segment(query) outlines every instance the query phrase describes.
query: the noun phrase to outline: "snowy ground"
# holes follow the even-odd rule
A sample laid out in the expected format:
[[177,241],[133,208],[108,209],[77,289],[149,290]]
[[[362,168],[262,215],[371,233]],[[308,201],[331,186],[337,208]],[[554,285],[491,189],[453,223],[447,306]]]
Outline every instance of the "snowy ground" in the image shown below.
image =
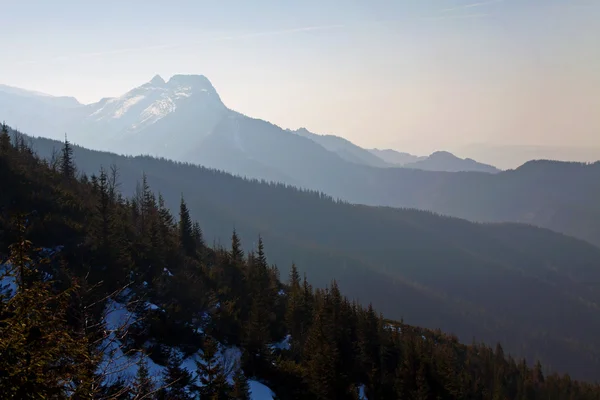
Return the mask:
[[249,380],[249,384],[251,393],[251,400],[271,400],[274,398],[274,394],[272,390],[263,384],[257,381],[253,380]]

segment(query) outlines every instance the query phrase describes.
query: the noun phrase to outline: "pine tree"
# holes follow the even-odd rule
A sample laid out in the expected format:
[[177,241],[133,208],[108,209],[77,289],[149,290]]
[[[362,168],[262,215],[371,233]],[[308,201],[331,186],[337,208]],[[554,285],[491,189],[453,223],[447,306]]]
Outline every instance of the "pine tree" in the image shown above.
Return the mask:
[[287,305],[285,315],[287,329],[291,337],[291,349],[294,353],[294,356],[298,358],[300,356],[302,347],[306,333],[308,316],[305,309],[303,299],[303,290],[301,286],[300,276],[295,264],[293,264],[290,272],[289,289],[287,300]]
[[65,398],[70,385],[76,385],[78,394],[91,395],[91,378],[88,373],[94,360],[89,357],[87,338],[78,334],[68,324],[69,300],[76,288],[58,292],[52,288],[52,282],[41,280],[38,269],[47,259],[36,260],[32,255],[31,243],[25,239],[25,225],[23,218],[19,218],[18,228],[19,234],[18,242],[10,246],[9,270],[4,276],[15,281],[17,285],[16,293],[10,298],[0,296],[2,303],[0,310],[0,392],[3,398],[25,399],[30,398]]
[[259,236],[258,243],[257,255],[256,260],[256,265],[260,267],[265,270],[269,267],[268,266],[265,252],[264,251],[264,244],[261,236]]
[[271,311],[274,305],[274,295],[263,245],[262,238],[259,237],[257,254],[249,264],[248,271],[248,282],[251,296],[250,297],[251,302],[249,316],[244,343],[247,350],[247,356],[244,363],[245,369],[255,376],[257,374],[269,364],[271,355],[268,345],[271,341]]
[[76,170],[73,155],[73,150],[71,145],[67,138],[65,134],[65,140],[64,145],[62,151],[61,166],[60,171],[64,178],[69,179],[74,179]]
[[[159,192],[158,201],[158,207],[160,219],[162,223],[162,225],[166,228],[170,228],[172,227],[174,222],[172,214],[166,206],[163,196]],[[167,235],[165,234],[169,231],[165,230],[164,234]]]
[[191,395],[188,391],[188,387],[191,385],[192,377],[190,373],[181,367],[182,359],[174,352],[172,352],[168,361],[167,368],[164,373],[163,379],[165,383],[165,387],[160,392],[160,398],[167,400],[185,400],[192,399]]
[[205,340],[203,348],[203,354],[201,360],[196,362],[197,368],[197,374],[200,380],[201,386],[197,386],[196,389],[202,399],[226,399],[230,388],[227,382],[227,378],[223,369],[223,366],[218,357],[218,345],[216,341],[209,336]]
[[0,132],[0,153],[4,153],[8,152],[11,147],[11,141],[9,136],[8,129],[7,125],[3,123]]
[[195,221],[193,224],[193,228],[192,228],[195,245],[197,249],[201,249],[205,246],[202,229],[201,228],[199,222]]
[[428,400],[430,397],[430,388],[427,379],[425,367],[425,363],[421,363],[421,364],[417,372],[416,379],[416,390],[414,393],[414,400]]
[[232,241],[231,250],[231,257],[234,263],[238,265],[242,265],[244,258],[244,253],[242,249],[241,242],[238,235],[237,234],[236,230],[234,229],[232,236],[231,243]]
[[239,367],[234,376],[233,381],[233,386],[230,397],[234,400],[249,400],[251,397],[249,384],[247,379],[242,370]]
[[189,211],[184,199],[182,195],[180,204],[179,223],[179,228],[180,242],[181,246],[184,251],[188,256],[192,256],[195,254],[196,246],[196,242],[194,238],[193,226]]
[[138,361],[138,368],[136,378],[132,388],[134,400],[149,399],[154,391],[154,384],[150,375],[145,357],[143,354]]
[[333,327],[325,314],[324,306],[322,305],[317,313],[308,335],[304,352],[305,357],[304,361],[309,386],[316,399],[324,400],[338,398],[336,391],[336,383],[338,371],[336,369],[339,355],[336,346],[332,333]]

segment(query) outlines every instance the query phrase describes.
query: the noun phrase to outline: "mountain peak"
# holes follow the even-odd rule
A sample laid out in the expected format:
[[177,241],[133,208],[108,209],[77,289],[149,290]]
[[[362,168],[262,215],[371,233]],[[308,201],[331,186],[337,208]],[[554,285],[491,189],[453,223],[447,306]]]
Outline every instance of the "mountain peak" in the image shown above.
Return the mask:
[[447,151],[436,151],[429,156],[430,159],[454,159],[458,158],[453,154]]
[[171,85],[176,84],[188,86],[199,89],[206,89],[214,92],[214,88],[210,81],[203,75],[192,75],[178,74],[172,76],[167,83],[167,84]]
[[151,83],[155,85],[163,85],[166,83],[162,77],[158,74],[154,76],[149,83]]

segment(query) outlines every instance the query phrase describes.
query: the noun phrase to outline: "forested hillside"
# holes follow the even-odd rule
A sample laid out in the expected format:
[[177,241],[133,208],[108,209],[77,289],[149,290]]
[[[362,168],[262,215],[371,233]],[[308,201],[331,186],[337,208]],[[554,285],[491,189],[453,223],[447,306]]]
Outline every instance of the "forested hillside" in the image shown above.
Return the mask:
[[[596,332],[600,331],[599,304],[600,292],[600,250],[586,243],[545,230],[521,225],[480,225],[419,211],[356,206],[335,201],[319,193],[299,190],[281,185],[248,181],[208,169],[145,157],[126,157],[74,148],[74,157],[81,172],[97,174],[99,164],[108,170],[113,163],[117,166],[120,189],[127,195],[134,195],[144,173],[148,182],[164,199],[166,206],[176,212],[179,208],[181,193],[185,193],[193,218],[199,220],[208,243],[228,243],[231,231],[235,228],[245,249],[254,248],[259,232],[269,245],[270,259],[281,266],[296,262],[301,272],[307,272],[316,286],[323,287],[335,278],[345,294],[365,305],[371,302],[389,318],[403,318],[409,323],[455,333],[462,341],[470,342],[473,337],[488,343],[501,342],[510,353],[533,360],[539,359],[553,371],[567,371],[578,378],[595,379],[600,373],[599,349]],[[40,154],[50,158],[52,147],[59,151],[63,144],[36,138],[32,144]]]
[[[356,232],[364,228],[360,224],[373,219],[391,238],[384,246],[390,249],[416,235],[429,235],[434,224],[449,220],[474,237],[490,235],[507,246],[494,250],[485,240],[477,243],[498,256],[515,250],[513,241],[529,240],[535,246],[554,247],[568,244],[576,250],[559,253],[569,258],[568,275],[576,278],[593,270],[574,255],[594,261],[595,248],[548,232],[513,226],[483,227],[422,213],[360,207],[336,203],[316,193],[305,193],[274,185],[262,185],[195,168],[205,174],[195,182],[201,189],[191,196],[178,194],[178,219],[167,210],[163,197],[155,195],[144,177],[134,197],[121,196],[118,185],[129,174],[140,176],[124,160],[121,180],[115,180],[109,170],[98,167],[96,174],[83,174],[73,159],[91,162],[93,153],[74,153],[67,143],[52,163],[36,158],[21,137],[13,147],[6,132],[0,135],[0,252],[3,270],[0,303],[0,392],[8,399],[43,398],[74,398],[175,399],[198,398],[238,399],[255,398],[262,388],[270,398],[291,399],[356,399],[360,398],[471,399],[600,399],[600,387],[571,380],[568,375],[545,374],[540,363],[528,364],[506,355],[501,346],[461,345],[453,336],[381,318],[371,307],[363,307],[343,297],[335,280],[325,289],[314,289],[291,264],[288,284],[280,283],[278,270],[266,255],[273,244],[254,233],[257,244],[244,252],[235,231],[226,246],[207,247],[204,221],[196,224],[189,215],[195,206],[207,206],[211,200],[200,203],[201,194],[229,188],[212,185],[209,176],[229,180],[247,189],[230,195],[250,202],[252,191],[267,190],[318,205],[310,211],[322,218],[320,229],[332,238],[345,233],[340,225],[328,224],[325,216],[351,217]],[[498,270],[504,272],[489,276],[501,284],[505,272],[516,269],[540,279],[533,254],[522,248],[523,257],[532,261],[531,271],[523,271],[524,266],[492,265],[471,268],[468,272]],[[452,233],[442,222],[436,246],[445,260],[458,253],[439,237]],[[387,219],[415,227],[400,235],[385,224]],[[415,260],[432,250],[416,240],[402,249],[424,250]],[[542,315],[567,317],[547,307],[538,310]],[[263,208],[291,206],[295,203],[268,202]],[[560,273],[560,255],[554,255],[553,271]],[[556,286],[555,275],[547,271],[548,286]],[[190,167],[161,163],[160,168],[170,165],[180,172]],[[301,207],[287,211],[293,221]],[[399,309],[411,306],[409,301],[394,304]],[[164,184],[159,173],[155,177],[156,186]],[[580,286],[579,301],[587,295]],[[531,301],[535,303],[537,293],[529,293]],[[339,257],[333,249],[330,260]],[[592,360],[584,365],[593,368]]]
[[[339,137],[314,135],[306,131],[293,133],[267,121],[250,117],[230,109],[223,103],[216,89],[204,75],[175,75],[166,82],[159,76],[117,98],[105,99],[95,104],[74,106],[70,101],[16,89],[0,91],[0,116],[30,134],[59,139],[67,132],[72,142],[93,149],[131,155],[147,154],[182,162],[188,162],[255,179],[263,179],[323,192],[352,203],[378,206],[407,207],[430,211],[478,222],[513,222],[528,223],[586,240],[600,247],[600,162],[592,164],[532,161],[514,170],[499,172],[496,168],[440,151],[420,160],[406,161],[403,168],[386,168],[369,156],[379,157]],[[440,171],[484,171],[480,172],[444,172]]]

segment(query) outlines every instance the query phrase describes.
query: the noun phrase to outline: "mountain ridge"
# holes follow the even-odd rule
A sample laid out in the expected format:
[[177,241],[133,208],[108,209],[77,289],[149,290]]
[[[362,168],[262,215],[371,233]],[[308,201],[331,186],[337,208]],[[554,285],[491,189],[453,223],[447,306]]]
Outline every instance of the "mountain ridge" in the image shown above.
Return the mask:
[[[277,267],[272,265],[272,243],[261,238],[243,251],[235,229],[227,246],[207,246],[202,232],[209,221],[193,222],[185,200],[175,193],[179,219],[165,208],[164,196],[155,197],[148,179],[158,178],[155,169],[173,179],[173,163],[144,157],[118,157],[123,179],[112,180],[103,168],[98,176],[77,175],[72,156],[81,157],[80,171],[92,165],[99,157],[108,162],[113,155],[62,146],[65,157],[58,163],[37,159],[23,137],[13,133],[14,145],[6,134],[0,135],[0,177],[9,190],[0,191],[0,293],[3,318],[1,342],[7,356],[0,358],[1,370],[12,372],[0,381],[0,391],[9,397],[25,398],[35,393],[42,397],[148,397],[186,399],[211,397],[243,399],[308,398],[337,399],[422,398],[424,393],[434,398],[487,398],[492,393],[509,398],[547,399],[596,399],[600,386],[574,381],[571,376],[548,373],[548,364],[530,363],[506,354],[502,345],[461,344],[455,335],[417,327],[378,315],[371,305],[363,307],[343,296],[336,281],[315,290],[293,265],[287,285],[281,281]],[[518,336],[525,350],[529,346],[579,376],[582,362],[594,381],[594,353],[576,347],[560,361],[564,343],[553,344],[554,335],[566,326],[568,346],[578,345],[572,334],[594,334],[595,319],[581,320],[589,329],[577,331],[571,321],[578,313],[564,314],[564,310],[542,302],[538,310],[536,292],[521,308],[533,308],[529,324],[549,313],[560,324],[538,337]],[[223,197],[259,211],[276,207],[282,197],[271,198],[275,194],[307,199],[330,210],[360,212],[369,207],[350,206],[306,191],[245,181],[180,163],[180,171],[194,169],[201,178],[203,197],[224,188],[210,179],[252,189]],[[151,175],[143,175],[131,198],[117,188],[121,182],[131,190],[130,173],[139,180],[139,164],[131,170],[129,164],[147,160]],[[390,299],[412,288],[404,285],[403,290],[393,289],[387,302],[405,308],[424,306],[416,299],[394,303]],[[576,247],[572,264],[561,263],[556,272],[581,273]],[[321,233],[334,239],[339,229],[314,217]],[[428,213],[398,210],[392,214],[422,218]],[[521,292],[504,293],[509,308]],[[479,314],[462,316],[464,321],[479,325]],[[540,232],[561,240],[560,236],[537,229],[519,229],[515,232]],[[371,284],[372,273],[357,277],[362,285]],[[566,365],[577,354],[582,357],[579,367]],[[46,151],[47,139],[36,141],[38,151]],[[438,314],[449,299],[443,295],[441,305],[430,311]],[[490,276],[497,285],[507,283],[500,276]],[[443,222],[441,218],[431,215],[423,221]],[[567,287],[585,298],[591,293]],[[539,272],[533,263],[528,268],[534,275]],[[293,222],[288,212],[284,227]],[[255,204],[251,197],[258,195],[261,201]],[[513,241],[512,231],[503,240]],[[460,263],[453,263],[452,268],[465,267]]]
[[[568,326],[579,326],[582,322],[569,309],[582,307],[576,296],[595,302],[599,294],[585,282],[600,281],[600,271],[593,260],[600,259],[600,249],[585,242],[546,230],[519,224],[478,224],[422,211],[363,206],[337,201],[325,195],[275,184],[243,180],[224,173],[195,166],[141,156],[126,157],[74,147],[75,158],[83,173],[91,174],[101,165],[119,165],[121,188],[126,195],[134,194],[143,170],[149,182],[173,209],[178,208],[181,192],[185,192],[188,204],[193,205],[194,217],[200,221],[207,240],[226,241],[231,229],[235,228],[247,249],[255,240],[257,231],[269,243],[273,261],[280,266],[296,262],[321,286],[335,276],[344,291],[354,298],[373,303],[387,315],[428,327],[440,327],[468,341],[473,335],[489,341],[501,341],[508,351],[519,353],[525,350],[513,341],[517,337],[554,356],[549,363],[557,366],[569,359],[568,354],[581,354],[563,335],[573,335],[572,329],[564,330]],[[588,328],[579,330],[576,335],[582,343],[593,347],[593,310],[581,308]],[[52,150],[62,144],[45,139],[33,139],[34,149],[45,158],[51,158]],[[576,370],[577,361],[573,359],[563,366]],[[543,331],[554,333],[544,339]],[[469,173],[474,176],[487,175],[480,173]],[[427,172],[414,170],[419,175]]]
[[[187,131],[196,124],[203,125],[198,129],[200,139],[208,136],[220,118],[225,118],[229,113],[244,115],[226,107],[209,79],[205,75],[185,74],[175,74],[166,81],[159,75],[155,75],[151,80],[117,97],[104,98],[94,104],[80,105],[68,116],[69,123],[61,122],[60,131],[72,131],[71,140],[82,145],[108,151],[118,151],[128,154],[149,154],[168,157],[183,161],[202,163],[203,159],[181,159],[184,149],[174,150],[166,150],[157,133],[162,130],[163,142],[174,132]],[[373,167],[393,167],[398,165],[384,160],[371,151],[357,146],[348,140],[334,135],[319,135],[302,128],[295,131],[281,128],[284,132],[291,132],[315,142],[348,162]],[[199,110],[204,110],[208,107],[206,99],[197,99],[204,93],[213,98],[212,113],[201,113],[192,119],[179,110],[193,105]],[[9,117],[8,122],[30,132],[42,131],[41,126],[31,126],[26,116],[22,116],[18,122]],[[152,132],[147,135],[154,137],[148,144],[141,137],[130,144],[128,134],[142,132],[147,128]],[[203,140],[194,140],[188,133],[177,138],[179,142],[191,142],[192,147],[198,147]],[[165,127],[163,123],[153,126],[161,120],[178,113],[180,121],[173,117],[168,119],[174,125]],[[423,163],[420,167],[424,169],[445,169],[444,165]],[[481,169],[466,161],[462,170]],[[90,138],[96,136],[104,137],[108,134],[109,139],[95,140]],[[58,128],[50,138],[60,139]],[[35,92],[28,92],[33,97]],[[189,97],[196,97],[195,101]]]
[[[545,178],[541,180],[521,172],[443,172],[397,167],[380,168],[349,161],[351,151],[335,152],[312,139],[293,133],[267,121],[249,117],[227,108],[216,95],[210,95],[206,77],[182,75],[173,79],[168,89],[143,89],[152,94],[150,100],[137,99],[134,105],[127,102],[130,112],[135,106],[141,109],[132,118],[139,118],[139,112],[155,103],[164,105],[168,111],[172,100],[176,107],[175,112],[166,112],[151,125],[127,132],[123,117],[112,119],[118,107],[104,109],[106,120],[90,125],[82,122],[82,118],[96,111],[88,106],[72,110],[66,115],[56,112],[56,107],[37,102],[17,107],[4,96],[0,95],[0,108],[4,113],[1,117],[9,121],[17,114],[25,124],[38,127],[29,131],[62,141],[66,130],[72,142],[96,149],[130,155],[146,154],[219,169],[236,175],[285,183],[302,188],[316,190],[353,203],[381,206],[417,208],[480,222],[525,222],[575,236],[600,245],[600,215],[593,201],[600,201],[598,172],[594,166],[567,169],[558,166],[560,173],[540,172]],[[189,87],[190,82],[207,90],[199,95],[187,97],[178,87]],[[337,145],[348,146],[364,155],[364,150],[343,139],[330,136]],[[132,96],[142,94],[130,93],[121,100],[121,106]],[[558,188],[569,188],[568,192]]]

